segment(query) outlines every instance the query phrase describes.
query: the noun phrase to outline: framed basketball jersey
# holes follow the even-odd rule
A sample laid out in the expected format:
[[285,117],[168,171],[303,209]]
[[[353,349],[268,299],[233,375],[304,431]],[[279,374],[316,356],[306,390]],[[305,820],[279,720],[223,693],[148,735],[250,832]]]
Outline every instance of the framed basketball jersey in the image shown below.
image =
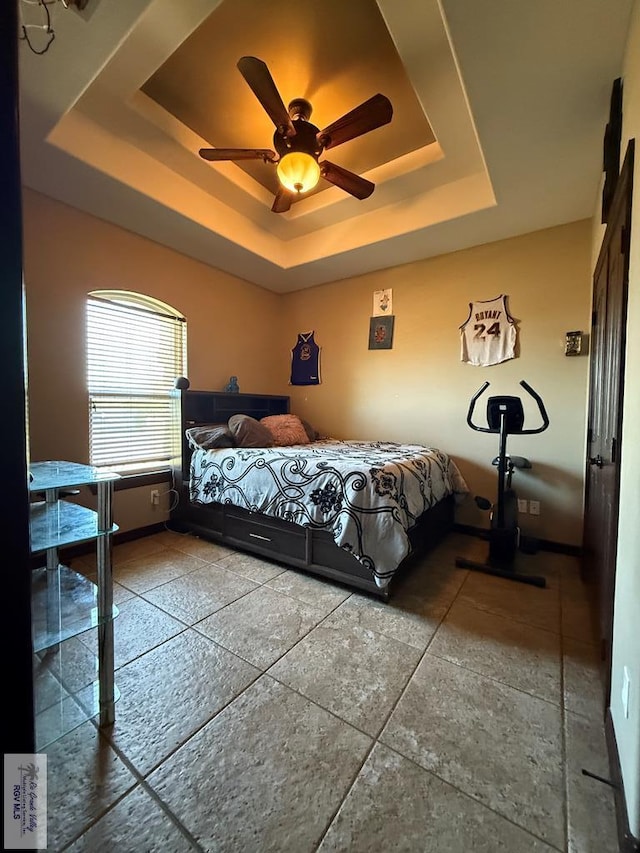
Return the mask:
[[490,366],[514,358],[517,331],[514,319],[508,312],[506,295],[501,295],[493,299],[469,303],[469,317],[459,328],[461,337],[461,361],[477,366]]
[[299,333],[294,347],[291,351],[291,372],[290,385],[315,385],[320,384],[320,348],[314,340],[314,331],[306,333]]

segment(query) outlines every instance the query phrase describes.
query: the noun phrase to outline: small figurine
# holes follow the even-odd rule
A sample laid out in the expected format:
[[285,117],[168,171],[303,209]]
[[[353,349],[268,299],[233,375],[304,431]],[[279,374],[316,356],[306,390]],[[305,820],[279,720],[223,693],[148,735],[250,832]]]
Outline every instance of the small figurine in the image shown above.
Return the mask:
[[239,390],[239,385],[236,376],[231,376],[227,385],[225,386],[224,391],[230,393],[239,393],[240,389]]

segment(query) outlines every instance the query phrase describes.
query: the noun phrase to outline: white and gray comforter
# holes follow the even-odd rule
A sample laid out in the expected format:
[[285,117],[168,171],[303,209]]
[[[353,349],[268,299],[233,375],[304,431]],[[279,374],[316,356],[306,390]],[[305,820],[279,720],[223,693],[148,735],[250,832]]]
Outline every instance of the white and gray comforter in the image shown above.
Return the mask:
[[341,441],[332,439],[287,447],[247,449],[194,450],[191,461],[190,501],[204,503],[226,503],[313,528],[327,530],[338,546],[348,551],[370,570],[380,588],[384,588],[410,548],[407,532],[423,512],[450,494],[465,495],[468,489],[455,463],[443,452],[434,448],[385,442]]

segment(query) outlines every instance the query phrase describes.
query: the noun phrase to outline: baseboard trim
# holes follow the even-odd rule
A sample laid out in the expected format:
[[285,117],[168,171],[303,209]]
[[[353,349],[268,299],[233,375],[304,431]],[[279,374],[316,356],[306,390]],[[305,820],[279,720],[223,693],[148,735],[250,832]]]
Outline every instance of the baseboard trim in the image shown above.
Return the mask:
[[[545,539],[536,539],[539,550],[563,554],[576,557],[582,557],[582,547]],[[488,541],[489,531],[487,528],[482,528],[471,525],[461,524],[456,522],[454,525],[454,530],[461,533],[483,539]]]
[[571,545],[567,543],[563,543],[545,539],[539,539],[538,543],[541,550],[568,555],[578,558],[582,557],[582,550],[581,546]]
[[605,732],[611,779],[614,786],[616,817],[619,845],[621,853],[640,853],[640,840],[632,834],[630,828],[625,794],[616,736],[610,709],[608,707],[605,718]]
[[459,523],[455,522],[453,527],[454,531],[467,535],[486,540],[488,539],[488,531],[487,529]]
[[114,544],[122,544],[122,543],[139,539],[165,531],[167,528],[165,522],[158,522],[151,525],[114,534]]

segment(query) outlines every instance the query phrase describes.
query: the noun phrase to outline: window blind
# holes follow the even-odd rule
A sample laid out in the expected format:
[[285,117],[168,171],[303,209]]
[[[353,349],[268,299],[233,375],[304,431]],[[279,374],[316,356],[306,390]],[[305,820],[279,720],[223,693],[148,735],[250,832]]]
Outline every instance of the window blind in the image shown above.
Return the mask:
[[90,460],[92,465],[122,472],[144,471],[166,467],[175,447],[174,432],[173,404],[170,394],[176,378],[185,374],[186,323],[183,318],[144,305],[145,298],[136,294],[107,298],[89,295],[87,307],[87,332],[90,441]]

